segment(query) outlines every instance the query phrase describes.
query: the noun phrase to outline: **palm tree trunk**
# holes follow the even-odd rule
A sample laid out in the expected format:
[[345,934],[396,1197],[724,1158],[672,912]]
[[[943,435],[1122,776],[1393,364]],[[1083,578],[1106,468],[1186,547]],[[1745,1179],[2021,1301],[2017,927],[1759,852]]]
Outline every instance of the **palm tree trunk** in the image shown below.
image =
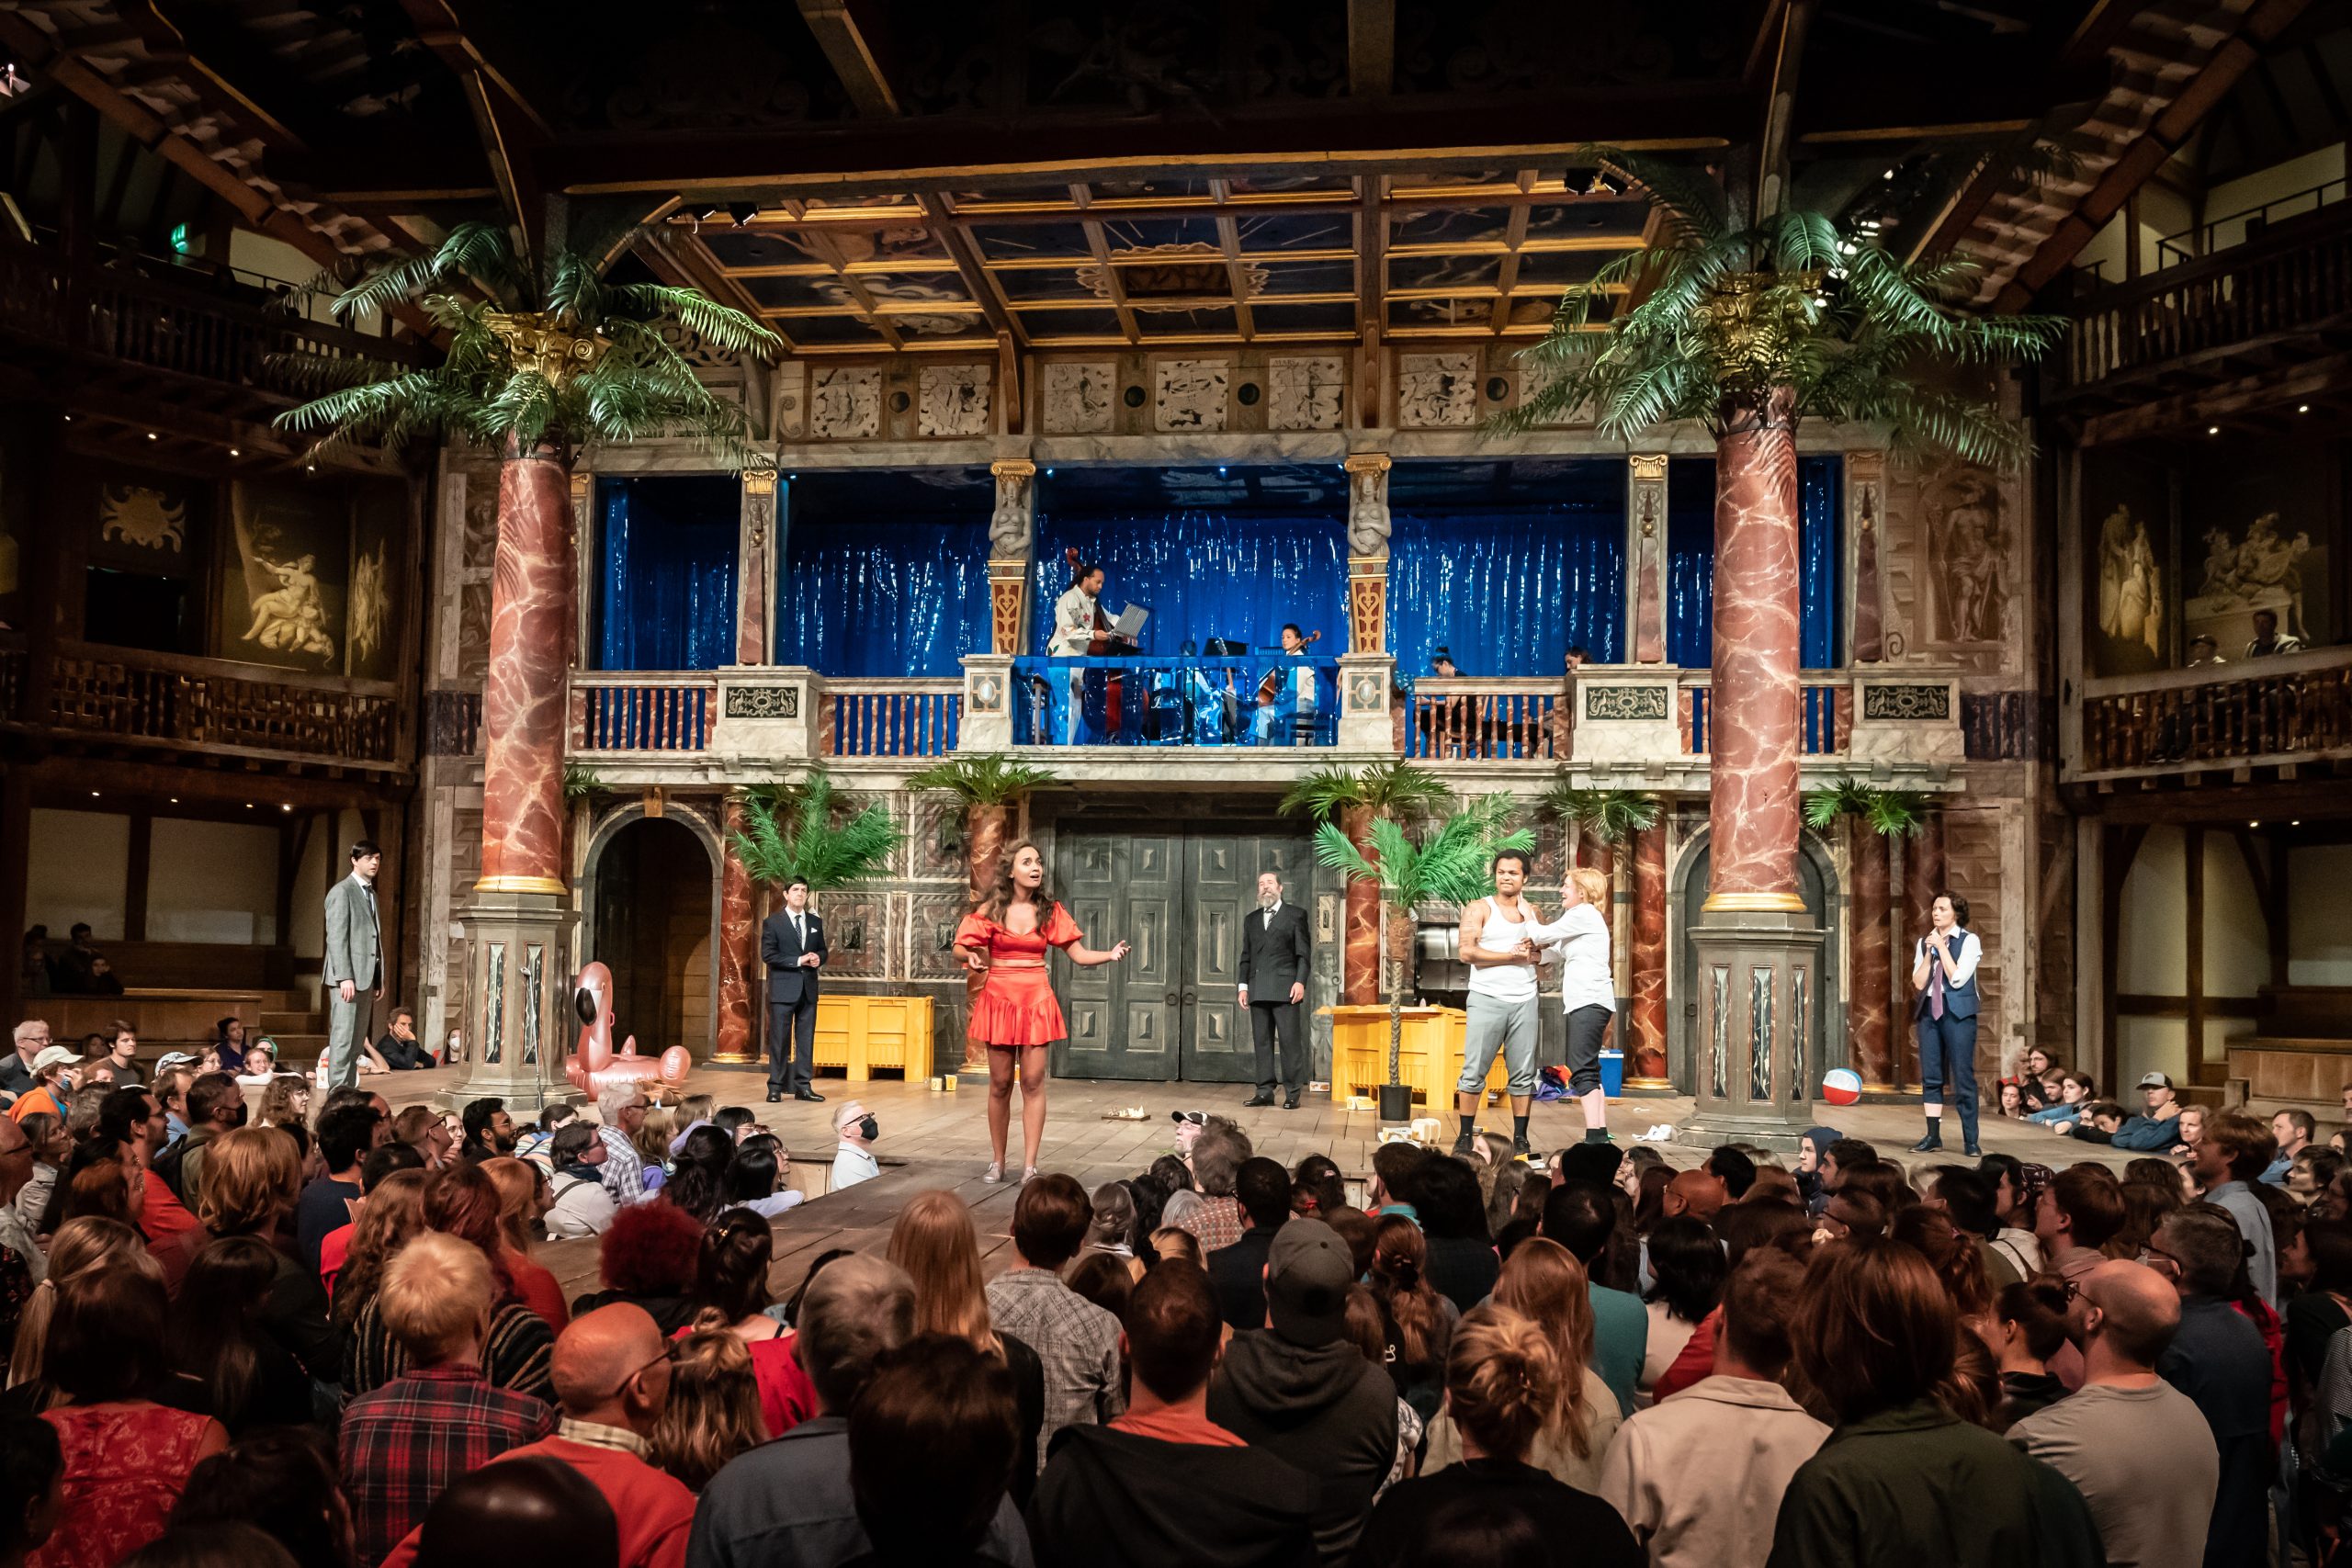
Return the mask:
[[1792,435],[1794,391],[1782,386],[1763,399],[1726,396],[1718,444],[1710,770],[1710,910],[1801,910],[1796,877],[1800,818],[1798,744],[1801,716],[1800,557],[1797,472]]
[[[1384,952],[1385,961],[1390,1032],[1386,1082],[1393,1087],[1400,1082],[1403,972],[1403,964]],[[1385,933],[1393,939],[1383,946],[1393,945],[1394,923]],[[1394,922],[1402,917],[1390,916],[1389,920]]]
[[[971,894],[976,901],[992,885],[999,873],[1004,848],[1009,808],[1003,804],[973,803],[966,810],[966,851]],[[986,976],[967,971],[965,975],[967,996],[964,1066],[985,1069],[987,1043],[975,1037],[968,1025]]]
[[[1351,877],[1344,895],[1342,1000],[1351,1006],[1375,1002],[1381,995],[1381,904],[1378,885],[1370,879]],[[1374,811],[1367,806],[1344,807],[1340,819],[1341,829],[1365,863],[1377,865],[1377,858],[1369,835]]]
[[481,726],[486,739],[479,893],[565,895],[562,772],[567,714],[566,677],[573,642],[574,565],[570,477],[566,460],[549,449],[523,453],[511,444],[501,467],[489,660]]

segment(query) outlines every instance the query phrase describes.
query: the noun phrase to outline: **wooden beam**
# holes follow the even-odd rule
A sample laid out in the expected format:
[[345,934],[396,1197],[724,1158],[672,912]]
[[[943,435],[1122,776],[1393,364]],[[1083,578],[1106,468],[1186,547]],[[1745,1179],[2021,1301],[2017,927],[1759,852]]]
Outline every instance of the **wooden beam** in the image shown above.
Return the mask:
[[1791,0],[1779,7],[1779,35],[1772,47],[1770,69],[1758,144],[1754,220],[1761,224],[1777,215],[1784,203],[1789,175],[1788,150],[1804,43],[1815,0]]
[[2019,266],[1996,299],[1996,310],[2021,310],[2040,289],[2064,270],[2122,206],[2125,199],[2184,145],[2208,113],[2225,99],[2248,70],[2259,63],[2262,48],[2303,13],[2310,0],[2261,0],[2157,118],[2124,152],[2028,260]]
[[918,206],[953,263],[961,279],[999,334],[1011,333],[1017,342],[1025,342],[1018,321],[970,236],[946,220],[952,217],[952,204],[944,191],[929,189],[916,193]]
[[2204,1059],[2205,982],[2205,829],[2192,826],[2185,830],[2184,879],[2186,941],[2184,980],[2186,994],[2186,1033],[2188,1077],[2193,1083],[2218,1084],[2225,1073],[2209,1069]]
[[884,68],[876,41],[878,7],[860,4],[858,0],[796,0],[801,15],[859,114],[871,118],[891,118],[901,114],[901,106]]
[[[1084,219],[1081,225],[1094,260],[1104,273],[1107,297],[1114,310],[1122,330],[1130,344],[1140,344],[1142,340],[1134,312],[1126,299],[1124,283],[1117,267],[1113,265],[1105,233],[1099,220]],[[1074,202],[1082,209],[1091,205],[1091,188],[1081,182],[1069,186]]]
[[1396,42],[1396,0],[1347,0],[1349,95],[1360,98],[1385,98],[1393,91]]
[[2222,423],[2268,409],[2338,393],[2352,386],[2352,354],[2339,354],[2307,361],[2288,371],[2264,371],[2217,385],[2084,419],[2078,443],[2086,446],[2159,435]]
[[401,0],[420,41],[459,76],[478,75],[524,118],[536,137],[544,142],[555,141],[556,131],[511,77],[497,67],[481,51],[467,31],[454,0]]
[[[1498,267],[1497,282],[1497,299],[1490,324],[1495,335],[1499,337],[1510,322],[1510,298],[1517,286],[1521,264],[1521,250],[1524,244],[1532,208],[1519,206],[1512,209],[1506,225],[1504,240],[1507,249]],[[1519,171],[1516,183],[1523,193],[1532,187],[1537,173],[1533,168]]]
[[[903,349],[905,343],[881,312],[872,293],[847,269],[846,255],[831,237],[811,231],[805,232],[802,243],[813,254],[833,269],[835,277],[855,303],[856,312],[893,350]],[[805,209],[804,204],[795,201],[786,203],[786,209],[798,217]]]
[[[1233,298],[1237,327],[1245,339],[1255,338],[1255,326],[1249,296],[1247,268],[1241,258],[1238,222],[1230,216],[1221,214],[1215,222],[1227,265],[1228,287]],[[1221,202],[1229,191],[1228,181],[1215,180],[1210,183],[1212,190]]]
[[153,818],[148,811],[137,810],[130,814],[128,850],[125,891],[124,941],[143,942],[147,940],[147,920],[152,875]]

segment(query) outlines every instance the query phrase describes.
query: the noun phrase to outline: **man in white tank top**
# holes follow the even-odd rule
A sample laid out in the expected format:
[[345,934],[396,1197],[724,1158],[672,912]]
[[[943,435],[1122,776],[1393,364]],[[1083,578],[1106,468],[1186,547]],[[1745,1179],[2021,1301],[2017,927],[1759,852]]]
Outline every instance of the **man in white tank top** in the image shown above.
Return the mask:
[[1508,849],[1496,854],[1491,869],[1494,891],[1490,897],[1475,900],[1463,909],[1458,934],[1458,954],[1470,970],[1464,1069],[1457,1085],[1456,1106],[1461,1126],[1452,1152],[1467,1156],[1476,1136],[1476,1114],[1486,1080],[1499,1048],[1507,1064],[1517,1153],[1529,1154],[1528,1120],[1536,1077],[1538,945],[1531,932],[1541,924],[1540,914],[1521,897],[1531,866],[1527,854]]

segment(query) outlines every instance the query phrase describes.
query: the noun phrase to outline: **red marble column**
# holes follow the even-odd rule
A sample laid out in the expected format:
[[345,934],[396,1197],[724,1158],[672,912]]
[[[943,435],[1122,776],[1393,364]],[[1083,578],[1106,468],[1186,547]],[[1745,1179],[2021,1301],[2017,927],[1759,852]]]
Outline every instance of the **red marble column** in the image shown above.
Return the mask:
[[1630,949],[1632,1017],[1630,1032],[1632,1050],[1626,1068],[1629,1078],[1663,1080],[1668,1077],[1667,919],[1668,887],[1665,825],[1661,823],[1635,833],[1633,847],[1634,918]]
[[[1931,807],[1926,812],[1922,830],[1906,841],[1905,895],[1890,924],[1890,956],[1898,955],[1904,972],[1901,996],[1911,998],[1908,973],[1914,942],[1928,931],[1933,900],[1945,887],[1947,874],[1943,814],[1939,808]],[[1894,1032],[1905,1085],[1920,1081],[1916,1033],[1908,1022],[1909,1007],[1900,1010],[1905,1024]]]
[[757,1060],[757,1037],[754,1026],[752,978],[757,954],[757,932],[753,911],[753,889],[748,872],[732,848],[732,836],[741,829],[741,806],[729,799],[724,816],[718,941],[718,1011],[714,1060],[746,1063]]
[[1866,1088],[1878,1089],[1896,1085],[1891,1012],[1890,888],[1889,841],[1860,820],[1849,819],[1852,869],[1849,945],[1851,998],[1848,1009],[1853,1062]]
[[[1342,1002],[1347,1005],[1374,1005],[1381,1001],[1380,951],[1381,934],[1380,901],[1377,885],[1366,879],[1350,879],[1345,889],[1342,964]],[[1341,829],[1367,862],[1375,859],[1369,837],[1373,816],[1369,807],[1349,807],[1341,816]]]
[[566,712],[566,675],[572,636],[574,558],[569,479],[565,465],[550,453],[510,456],[501,468],[489,658],[482,709],[485,754],[480,893],[564,895],[562,773]]
[[1764,406],[1735,406],[1718,445],[1710,780],[1711,874],[1706,910],[1802,910],[1796,874],[1799,829],[1800,654],[1800,573],[1798,483],[1792,427],[1793,393],[1781,388]]

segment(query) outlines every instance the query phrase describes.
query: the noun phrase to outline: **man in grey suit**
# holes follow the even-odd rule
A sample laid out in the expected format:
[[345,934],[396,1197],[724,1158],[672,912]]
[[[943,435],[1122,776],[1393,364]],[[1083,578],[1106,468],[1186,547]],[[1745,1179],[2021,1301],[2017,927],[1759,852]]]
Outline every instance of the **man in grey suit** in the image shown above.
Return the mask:
[[330,1027],[330,1046],[325,1092],[357,1084],[359,1054],[370,1030],[373,1001],[383,997],[379,920],[374,885],[381,863],[381,852],[372,841],[356,840],[350,849],[351,874],[331,888],[325,899],[325,946],[322,980],[327,993]]
[[1257,1089],[1246,1106],[1272,1105],[1275,1077],[1275,1041],[1279,1035],[1282,1076],[1285,1091],[1284,1109],[1296,1109],[1307,1078],[1306,1051],[1301,1030],[1300,1009],[1310,967],[1311,942],[1304,908],[1284,903],[1279,874],[1268,871],[1258,878],[1259,906],[1245,918],[1238,960],[1239,1000],[1248,1010],[1252,1024]]

